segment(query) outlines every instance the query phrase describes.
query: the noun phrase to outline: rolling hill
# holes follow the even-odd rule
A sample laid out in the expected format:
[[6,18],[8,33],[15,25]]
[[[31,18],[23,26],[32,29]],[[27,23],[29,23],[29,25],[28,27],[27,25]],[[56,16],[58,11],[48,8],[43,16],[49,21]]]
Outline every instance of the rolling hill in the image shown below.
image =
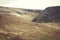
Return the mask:
[[[55,22],[52,23],[52,22],[46,23],[44,22],[44,23],[36,23],[36,22],[33,22],[31,20],[33,20],[39,14],[34,12],[29,12],[29,11],[26,11],[18,8],[0,7],[0,40],[60,40],[60,23],[55,23]],[[27,17],[30,17],[30,19],[29,18],[26,18],[26,16],[23,16],[23,15],[27,15]],[[24,14],[27,13],[27,14]],[[17,13],[16,12],[17,12]],[[31,14],[30,13],[31,13]],[[30,15],[31,15],[31,16]],[[22,16],[22,17],[21,17]]]
[[[37,12],[37,10],[36,10],[36,13],[35,10],[31,10],[31,9],[30,10],[29,9],[22,9],[22,8],[10,8],[10,7],[2,7],[2,6],[0,6],[0,14],[10,14],[10,15],[16,15],[16,16],[19,16],[25,19],[25,20],[27,20],[27,21],[32,21],[40,12]],[[42,11],[42,10],[39,10],[39,11]],[[31,11],[30,10],[31,10]]]

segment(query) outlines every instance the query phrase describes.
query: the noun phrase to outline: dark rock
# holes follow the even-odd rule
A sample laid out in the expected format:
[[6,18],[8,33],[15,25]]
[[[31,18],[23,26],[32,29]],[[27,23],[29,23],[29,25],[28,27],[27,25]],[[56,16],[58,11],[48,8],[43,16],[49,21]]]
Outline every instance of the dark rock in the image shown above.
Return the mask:
[[54,6],[52,7],[48,7],[43,11],[41,15],[40,14],[32,21],[37,22],[60,22],[60,6]]

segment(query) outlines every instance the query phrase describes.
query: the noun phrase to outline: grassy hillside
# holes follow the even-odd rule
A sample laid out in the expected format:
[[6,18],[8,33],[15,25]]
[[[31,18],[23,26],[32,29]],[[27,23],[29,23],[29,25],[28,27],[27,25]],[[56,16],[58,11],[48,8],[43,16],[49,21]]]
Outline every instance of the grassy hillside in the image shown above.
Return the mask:
[[[10,8],[8,13],[4,13],[9,10],[4,10],[3,12],[0,10],[1,12],[0,12],[0,40],[60,40],[60,23],[34,23],[34,22],[30,22],[21,17],[20,14],[18,14],[13,12],[12,11],[10,12]],[[18,17],[17,15],[19,15]],[[23,17],[25,17],[24,15]],[[27,17],[26,19],[28,19]],[[10,12],[10,13],[9,12]],[[30,19],[29,19],[30,20]]]
[[30,12],[26,10],[29,10],[29,9],[24,10],[26,9],[16,8],[3,7],[0,6],[0,14],[6,14],[19,16],[23,18],[28,21],[32,21],[39,13],[32,12],[33,10]]

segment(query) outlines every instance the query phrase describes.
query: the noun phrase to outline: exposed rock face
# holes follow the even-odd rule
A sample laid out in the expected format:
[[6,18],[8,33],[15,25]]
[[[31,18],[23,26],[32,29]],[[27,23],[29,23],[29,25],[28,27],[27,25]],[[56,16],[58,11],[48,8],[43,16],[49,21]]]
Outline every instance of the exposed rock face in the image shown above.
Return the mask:
[[60,22],[60,6],[52,6],[54,7],[49,7],[44,10],[41,15],[39,15],[32,21],[39,22]]

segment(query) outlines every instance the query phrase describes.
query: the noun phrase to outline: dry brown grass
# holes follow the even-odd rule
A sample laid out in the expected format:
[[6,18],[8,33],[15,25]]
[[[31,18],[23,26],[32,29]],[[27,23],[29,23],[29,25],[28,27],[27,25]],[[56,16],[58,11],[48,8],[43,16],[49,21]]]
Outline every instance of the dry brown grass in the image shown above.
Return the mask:
[[[60,40],[60,23],[36,23],[27,21],[23,18],[19,16],[13,15],[7,14],[9,15],[5,14],[0,14],[0,40]],[[27,19],[27,18],[26,17],[26,19]]]
[[[8,15],[0,15],[0,40],[60,40],[60,23],[38,23],[28,22],[21,18],[16,16]],[[12,36],[11,37],[11,35],[12,35]]]

